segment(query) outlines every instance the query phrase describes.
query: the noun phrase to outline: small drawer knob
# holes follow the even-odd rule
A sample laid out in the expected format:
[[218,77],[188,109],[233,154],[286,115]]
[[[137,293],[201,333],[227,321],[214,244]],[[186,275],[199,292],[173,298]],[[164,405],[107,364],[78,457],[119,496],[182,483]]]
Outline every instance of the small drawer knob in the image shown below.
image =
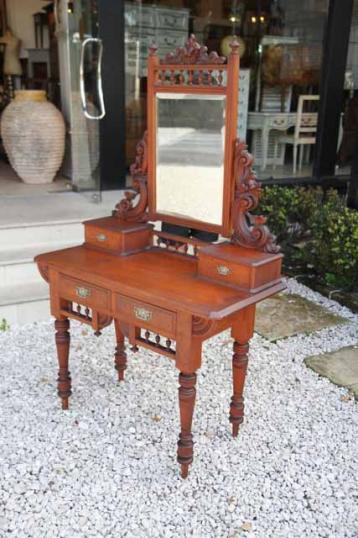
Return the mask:
[[232,272],[230,268],[224,265],[218,265],[217,267],[217,271],[219,275],[223,276],[227,276],[228,275]]
[[76,294],[78,297],[85,298],[89,297],[91,294],[91,290],[84,287],[77,287],[76,290]]
[[134,313],[136,318],[143,321],[147,321],[151,320],[152,316],[152,312],[151,311],[141,307],[134,307]]
[[97,240],[101,242],[103,242],[107,240],[107,236],[104,234],[103,233],[99,233],[96,237]]

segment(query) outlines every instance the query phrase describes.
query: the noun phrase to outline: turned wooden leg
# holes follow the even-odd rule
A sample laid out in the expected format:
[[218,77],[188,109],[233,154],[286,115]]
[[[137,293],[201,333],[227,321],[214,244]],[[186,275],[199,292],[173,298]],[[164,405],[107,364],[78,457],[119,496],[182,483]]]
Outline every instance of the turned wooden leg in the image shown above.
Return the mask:
[[242,423],[244,419],[244,402],[243,393],[246,374],[248,361],[249,342],[254,333],[255,311],[255,305],[251,305],[239,311],[237,319],[232,328],[232,336],[234,339],[232,366],[233,376],[233,394],[230,407],[230,421],[232,425],[232,432],[234,438],[238,435],[239,427]]
[[115,325],[116,339],[117,343],[114,360],[115,364],[115,368],[118,373],[118,380],[123,382],[124,378],[124,372],[127,366],[127,356],[125,350],[125,338],[123,333],[121,329],[120,322],[117,320],[114,321]]
[[181,429],[178,442],[177,459],[181,467],[181,474],[182,478],[186,478],[188,475],[189,466],[193,460],[193,437],[191,431],[196,392],[195,386],[197,377],[195,373],[190,374],[180,373],[179,376],[179,395],[180,417]]
[[232,431],[233,437],[237,437],[239,428],[244,419],[244,403],[243,392],[247,368],[249,344],[241,344],[235,341],[233,347],[234,352],[232,361],[233,381],[233,395],[231,399],[230,412],[230,422],[232,425]]
[[70,335],[69,330],[70,324],[68,319],[64,319],[62,320],[55,320],[55,326],[56,332],[55,336],[59,366],[58,379],[57,381],[58,385],[58,394],[62,401],[62,409],[67,411],[69,404],[69,398],[72,394],[71,389],[71,378],[68,369],[70,342]]

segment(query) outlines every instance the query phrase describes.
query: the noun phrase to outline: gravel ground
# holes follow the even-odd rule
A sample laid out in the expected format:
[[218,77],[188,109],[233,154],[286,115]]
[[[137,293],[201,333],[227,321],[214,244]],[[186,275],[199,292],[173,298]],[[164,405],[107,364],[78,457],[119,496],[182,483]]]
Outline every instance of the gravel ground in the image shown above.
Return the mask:
[[0,351],[2,372],[0,411],[0,536],[21,538],[80,537],[222,537],[277,538],[358,537],[357,431],[358,417],[355,403],[347,393],[305,367],[304,356],[358,343],[357,319],[348,310],[291,280],[288,289],[314,300],[349,319],[348,325],[326,329],[308,336],[300,335],[273,344],[256,335],[252,342],[246,390],[246,420],[237,439],[232,439],[228,420],[228,406],[231,394],[231,343],[228,333],[212,339],[205,345],[203,366],[198,377],[198,395],[194,421],[195,457],[188,480],[179,479],[175,455],[178,430],[177,373],[170,361],[143,350],[136,354],[130,353],[125,384],[117,385],[113,367],[114,330],[107,328],[99,340],[77,323],[72,324],[72,356],[71,369],[74,391],[69,412],[61,412],[55,392],[56,363],[52,323],[35,324],[0,334]]

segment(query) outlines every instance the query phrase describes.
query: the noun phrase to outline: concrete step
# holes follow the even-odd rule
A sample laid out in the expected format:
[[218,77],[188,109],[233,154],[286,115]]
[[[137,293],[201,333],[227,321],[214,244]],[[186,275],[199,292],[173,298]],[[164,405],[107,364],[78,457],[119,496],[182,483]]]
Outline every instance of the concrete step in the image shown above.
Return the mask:
[[38,245],[43,245],[51,251],[52,245],[64,243],[68,242],[77,243],[81,242],[83,237],[83,226],[81,221],[68,222],[42,223],[26,225],[0,226],[0,254],[5,251],[16,250],[34,247]]
[[124,191],[108,191],[103,193],[101,203],[96,204],[89,201],[88,196],[71,192],[46,194],[29,197],[23,196],[6,196],[0,197],[0,251],[19,248],[24,246],[29,247],[36,244],[54,244],[68,241],[81,242],[83,235],[82,221],[111,215],[115,205],[124,195]]
[[123,191],[102,192],[102,202],[97,204],[91,203],[88,197],[74,193],[61,193],[41,194],[34,196],[6,196],[0,198],[0,320],[5,319],[11,325],[50,319],[48,284],[43,281],[32,259],[38,254],[65,248],[83,243],[83,221],[110,215],[114,206],[124,195]]
[[4,318],[9,325],[21,325],[32,322],[49,320],[51,318],[49,306],[49,291],[47,283],[43,281],[13,286],[8,286],[6,290],[2,290],[0,294],[0,323]]
[[0,298],[3,292],[8,286],[25,284],[33,282],[40,282],[42,279],[36,265],[33,260],[36,255],[46,252],[67,248],[84,242],[82,237],[77,241],[71,241],[43,244],[39,244],[34,246],[17,249],[13,249],[0,251]]

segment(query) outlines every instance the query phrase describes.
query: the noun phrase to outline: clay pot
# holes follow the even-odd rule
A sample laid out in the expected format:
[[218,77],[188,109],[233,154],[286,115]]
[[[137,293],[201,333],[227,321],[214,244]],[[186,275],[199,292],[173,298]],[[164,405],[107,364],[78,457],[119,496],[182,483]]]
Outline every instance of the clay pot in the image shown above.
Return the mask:
[[1,118],[1,131],[4,147],[12,167],[23,181],[30,184],[42,184],[51,183],[60,167],[63,159],[65,146],[65,124],[61,113],[54,105],[47,101],[45,92],[38,90],[20,90],[15,92],[15,98],[5,109]]

